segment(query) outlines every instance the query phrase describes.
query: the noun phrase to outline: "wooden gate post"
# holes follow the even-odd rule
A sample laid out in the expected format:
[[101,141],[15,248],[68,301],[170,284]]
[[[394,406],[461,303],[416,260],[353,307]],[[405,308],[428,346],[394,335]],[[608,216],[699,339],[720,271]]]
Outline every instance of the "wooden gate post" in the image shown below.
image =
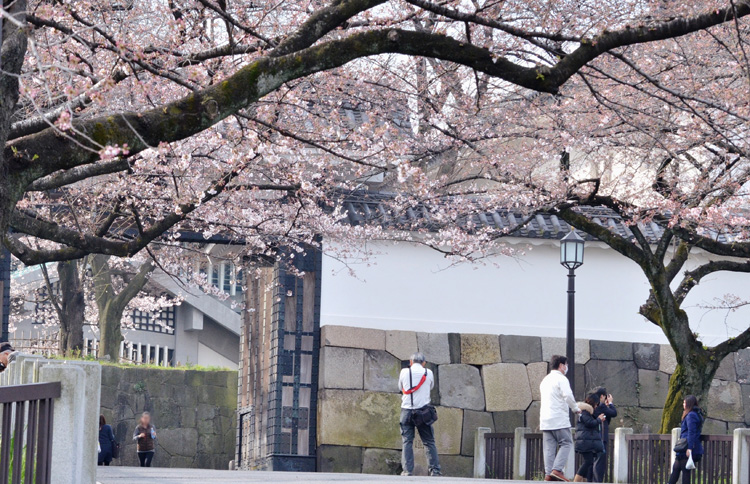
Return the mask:
[[670,458],[670,469],[672,469],[674,465],[676,458],[676,453],[672,451],[676,445],[677,441],[681,438],[681,428],[677,428],[673,428],[671,433]]
[[629,462],[628,455],[628,443],[625,436],[633,434],[633,429],[629,428],[617,428],[615,431],[613,477],[612,482],[621,484],[629,482],[628,479],[628,466]]

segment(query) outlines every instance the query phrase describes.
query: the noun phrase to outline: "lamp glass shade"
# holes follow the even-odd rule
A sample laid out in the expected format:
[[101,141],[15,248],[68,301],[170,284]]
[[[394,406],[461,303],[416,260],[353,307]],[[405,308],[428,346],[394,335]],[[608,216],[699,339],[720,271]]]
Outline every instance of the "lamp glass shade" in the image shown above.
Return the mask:
[[583,264],[584,250],[584,240],[574,231],[572,231],[561,240],[560,264],[569,269],[575,269],[579,267]]

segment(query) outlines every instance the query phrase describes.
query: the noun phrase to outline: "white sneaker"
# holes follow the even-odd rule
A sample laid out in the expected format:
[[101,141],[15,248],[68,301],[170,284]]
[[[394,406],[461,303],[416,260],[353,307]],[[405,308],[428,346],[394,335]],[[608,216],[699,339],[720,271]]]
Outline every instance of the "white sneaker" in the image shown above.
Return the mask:
[[412,476],[412,473],[405,471],[404,470],[401,474],[401,476]]

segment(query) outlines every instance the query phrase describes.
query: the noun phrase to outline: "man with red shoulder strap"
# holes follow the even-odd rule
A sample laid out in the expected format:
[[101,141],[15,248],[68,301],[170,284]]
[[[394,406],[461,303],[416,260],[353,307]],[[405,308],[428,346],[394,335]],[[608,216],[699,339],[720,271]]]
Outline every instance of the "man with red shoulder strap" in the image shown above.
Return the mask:
[[430,393],[434,385],[434,379],[433,372],[425,367],[425,356],[421,353],[415,353],[411,358],[409,368],[402,369],[399,379],[399,386],[402,396],[400,423],[403,447],[402,452],[402,475],[408,476],[413,475],[414,466],[413,443],[416,431],[418,431],[426,453],[430,476],[440,476],[441,472],[432,424],[425,424],[420,419],[418,424],[414,422],[414,411],[430,406]]

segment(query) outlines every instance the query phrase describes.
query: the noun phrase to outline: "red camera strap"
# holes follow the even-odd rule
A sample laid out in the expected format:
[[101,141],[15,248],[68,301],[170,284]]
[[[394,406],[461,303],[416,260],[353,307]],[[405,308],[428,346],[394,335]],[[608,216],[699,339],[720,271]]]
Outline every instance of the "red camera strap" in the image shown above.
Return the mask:
[[407,395],[413,394],[415,392],[423,385],[426,380],[427,376],[426,370],[420,381],[416,386],[411,388],[412,389],[402,389],[403,393]]

